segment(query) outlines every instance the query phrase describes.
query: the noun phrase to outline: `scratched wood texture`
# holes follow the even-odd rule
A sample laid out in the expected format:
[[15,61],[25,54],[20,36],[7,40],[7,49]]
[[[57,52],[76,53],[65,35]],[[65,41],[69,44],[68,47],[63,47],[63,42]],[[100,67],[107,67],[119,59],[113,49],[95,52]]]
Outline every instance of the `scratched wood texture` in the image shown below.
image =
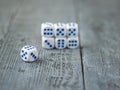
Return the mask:
[[[84,87],[83,84],[82,72],[80,51],[79,47],[78,49],[69,50],[71,49],[57,50],[47,50],[42,48],[41,45],[41,35],[40,33],[41,23],[46,22],[46,21],[55,23],[56,22],[67,22],[76,21],[75,12],[74,13],[75,8],[72,0],[20,0],[0,0],[0,90],[83,90]],[[37,47],[39,51],[39,60],[33,63],[26,63],[22,61],[19,54],[22,47],[28,44],[33,45]]]
[[[120,90],[120,31],[120,0],[48,0],[0,0],[0,90]],[[53,23],[58,22],[67,22],[74,21],[78,23],[80,31],[79,32],[80,48],[72,50],[68,49],[62,50],[46,50],[41,47],[41,42],[40,27],[41,23],[46,21],[53,22]],[[19,55],[20,49],[27,44],[33,45],[38,48],[39,52],[39,60],[33,63],[26,63],[22,61]]]
[[120,90],[120,0],[79,0],[79,4],[77,0],[75,3],[79,9],[76,9],[80,12],[77,12],[77,20],[81,20],[77,22],[79,22],[80,28],[81,45],[82,59],[84,71],[85,90]]

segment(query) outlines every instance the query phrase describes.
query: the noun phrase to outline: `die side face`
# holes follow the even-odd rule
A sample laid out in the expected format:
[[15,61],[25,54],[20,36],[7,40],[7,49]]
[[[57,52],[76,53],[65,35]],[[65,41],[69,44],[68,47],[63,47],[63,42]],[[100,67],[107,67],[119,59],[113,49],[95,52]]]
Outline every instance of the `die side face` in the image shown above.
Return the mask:
[[33,61],[37,59],[38,57],[38,53],[36,49],[34,50],[29,53],[30,57],[29,56],[30,60],[34,60]]
[[62,49],[66,48],[66,38],[56,38],[55,43],[57,45],[55,45],[57,49]]
[[80,45],[79,44],[78,38],[68,38],[67,43],[67,47],[70,48],[76,48]]
[[54,28],[52,23],[44,23],[44,25],[43,23],[41,27],[42,29],[42,36],[49,37],[55,36],[54,35]]
[[37,49],[33,46],[24,46],[21,50],[21,58],[25,61],[34,61],[38,58],[38,54]]
[[49,38],[43,37],[42,40],[42,47],[49,49],[55,48],[54,47],[54,38]]
[[65,37],[66,35],[66,27],[64,23],[56,23],[58,24],[54,24],[55,30],[55,36],[58,37]]
[[70,37],[74,37],[78,36],[78,25],[75,23],[69,23],[65,26],[67,26],[67,36]]
[[28,60],[28,54],[26,50],[22,49],[21,52],[21,58],[26,61]]

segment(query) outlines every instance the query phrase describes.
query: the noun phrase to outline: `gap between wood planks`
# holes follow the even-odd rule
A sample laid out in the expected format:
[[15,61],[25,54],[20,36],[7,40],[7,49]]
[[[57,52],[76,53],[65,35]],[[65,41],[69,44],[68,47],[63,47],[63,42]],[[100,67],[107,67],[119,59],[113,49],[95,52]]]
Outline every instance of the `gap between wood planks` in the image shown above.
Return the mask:
[[[83,63],[83,48],[81,43],[80,33],[79,33],[80,32],[80,23],[79,23],[79,20],[80,19],[78,15],[79,15],[79,12],[78,11],[79,11],[79,4],[80,3],[79,0],[76,1],[75,0],[72,0],[73,1],[73,6],[75,10],[74,11],[76,11],[74,12],[75,14],[76,23],[78,23],[78,25],[79,27],[78,27],[79,28],[78,34],[79,33],[78,35],[79,35],[78,37],[79,37],[79,48],[80,48],[81,68],[82,68],[83,90],[86,90],[86,88],[85,88],[84,63]],[[79,3],[78,3],[79,2]]]

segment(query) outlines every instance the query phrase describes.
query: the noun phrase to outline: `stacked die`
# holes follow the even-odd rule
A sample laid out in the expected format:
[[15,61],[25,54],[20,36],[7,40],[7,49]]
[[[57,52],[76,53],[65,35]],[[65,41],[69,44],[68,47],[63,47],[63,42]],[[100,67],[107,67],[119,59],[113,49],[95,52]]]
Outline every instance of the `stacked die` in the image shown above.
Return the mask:
[[78,33],[78,25],[75,23],[68,23],[67,25],[66,23],[67,31],[67,38],[68,36],[67,43],[67,47],[70,48],[77,48],[79,46]]
[[43,23],[41,26],[42,42],[42,47],[49,49],[55,48],[54,47],[54,25],[51,23]]
[[67,47],[70,48],[77,48],[79,46],[78,33],[78,25],[75,23],[66,23],[68,24],[60,23],[56,23],[54,24],[50,23],[46,22],[48,23],[43,23],[41,26],[42,42],[42,47],[45,48],[49,49],[53,49],[54,47],[58,49],[63,49]]

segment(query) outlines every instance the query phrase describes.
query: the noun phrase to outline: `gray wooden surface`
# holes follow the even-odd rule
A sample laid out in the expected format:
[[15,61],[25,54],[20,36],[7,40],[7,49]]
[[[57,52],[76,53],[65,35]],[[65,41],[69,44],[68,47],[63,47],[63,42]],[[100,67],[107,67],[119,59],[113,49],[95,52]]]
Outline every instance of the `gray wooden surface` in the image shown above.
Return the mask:
[[[0,0],[0,90],[120,90],[120,31],[120,0]],[[80,46],[78,49],[50,50],[43,49],[41,46],[41,35],[40,29],[41,23],[46,21],[55,23],[56,22],[77,22],[79,25],[79,34]],[[39,60],[33,63],[26,63],[22,61],[19,55],[21,47],[27,44],[33,45],[38,48],[39,52]]]

